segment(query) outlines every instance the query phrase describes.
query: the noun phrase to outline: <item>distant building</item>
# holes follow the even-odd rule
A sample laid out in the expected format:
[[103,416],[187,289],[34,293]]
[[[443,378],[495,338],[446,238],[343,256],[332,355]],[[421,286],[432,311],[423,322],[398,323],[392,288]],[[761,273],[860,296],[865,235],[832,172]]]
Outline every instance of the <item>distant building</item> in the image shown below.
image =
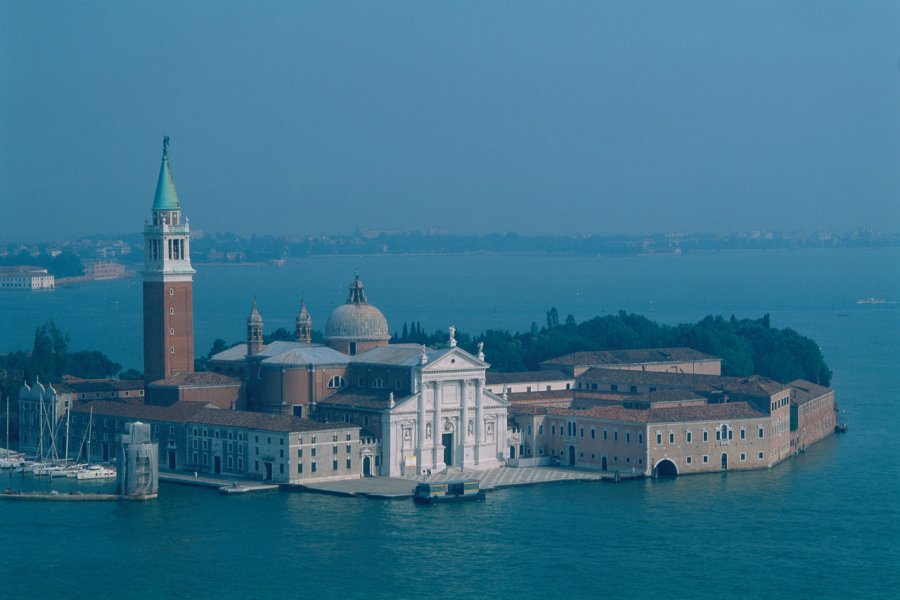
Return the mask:
[[125,276],[125,266],[121,263],[114,261],[87,261],[84,266],[84,274],[87,279],[94,280],[102,280],[117,279]]
[[587,370],[594,367],[609,369],[620,369],[646,371],[714,375],[721,375],[721,359],[688,347],[667,348],[636,349],[578,352],[562,356],[542,362],[540,368],[546,370],[560,370],[574,377],[578,377]]
[[[527,401],[518,401],[512,396],[510,408],[510,434],[516,445],[510,448],[511,465],[523,465],[552,463],[604,470],[636,470],[647,475],[669,475],[772,467],[812,443],[834,433],[835,411],[833,390],[800,380],[784,385],[761,376],[737,377],[593,368],[578,377],[568,403],[562,402],[559,392],[526,393]],[[547,394],[545,402],[535,397]]]
[[52,289],[55,287],[55,277],[43,268],[32,266],[11,266],[9,267],[0,267],[0,289],[29,290]]
[[486,376],[486,390],[498,395],[527,393],[548,391],[569,390],[574,386],[575,378],[561,371],[550,370],[545,370],[507,373],[503,372],[488,372]]
[[359,478],[361,474],[359,427],[340,423],[328,424],[286,415],[274,415],[209,408],[200,403],[179,402],[169,406],[156,406],[105,401],[77,403],[72,410],[70,435],[75,454],[87,455],[89,439],[91,460],[106,461],[114,454],[116,437],[125,431],[127,423],[138,421],[151,425],[151,440],[159,444],[159,463],[161,471],[183,471],[292,484],[316,481]]

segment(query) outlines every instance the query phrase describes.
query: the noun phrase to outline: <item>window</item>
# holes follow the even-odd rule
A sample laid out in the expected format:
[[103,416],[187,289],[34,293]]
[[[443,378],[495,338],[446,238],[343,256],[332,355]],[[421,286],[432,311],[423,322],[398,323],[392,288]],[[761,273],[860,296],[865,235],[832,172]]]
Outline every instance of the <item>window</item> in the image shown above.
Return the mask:
[[192,451],[192,463],[194,464],[198,464],[198,454],[195,450],[193,453]]
[[349,445],[346,445],[346,453],[351,453],[352,449],[351,445],[347,444]]
[[758,455],[758,460],[763,460],[764,458],[764,454],[763,452],[759,452]]
[[527,433],[528,435],[532,435],[532,425],[528,425],[527,429]]
[[763,439],[764,437],[764,427],[760,426],[758,430],[758,435],[759,439]]
[[284,458],[284,449],[280,449],[280,458]]
[[195,438],[193,438],[192,441],[192,448],[197,449],[198,447],[198,440]]
[[543,435],[544,433],[544,427],[543,425],[539,425],[538,433],[539,435]]
[[228,456],[227,459],[227,467],[230,469],[234,468],[233,467],[233,458],[232,456]]
[[316,435],[312,435],[311,438],[311,443],[315,444],[317,440],[317,436]]
[[556,426],[554,425],[553,424],[551,428],[552,434],[553,435],[557,434],[556,433]]
[[745,428],[742,427],[740,430],[740,439],[743,440],[746,438],[746,433]]
[[169,428],[169,433],[170,435],[174,435],[175,431],[175,427],[170,425]]
[[527,386],[527,387],[526,391],[528,392],[532,392],[532,388],[531,386]]
[[332,440],[333,442],[337,442],[338,436],[336,433],[332,435]]
[[580,437],[583,438],[584,438],[584,427],[580,428]]
[[174,307],[169,309],[169,314],[172,315],[176,314],[175,313]]
[[643,435],[644,434],[640,433],[638,435],[638,442],[639,444],[643,444]]
[[691,443],[692,441],[692,433],[689,429],[685,434],[686,443]]
[[603,439],[605,442],[608,438],[608,432],[605,428],[603,431]]
[[346,441],[350,441],[352,439],[352,435],[350,433],[346,433],[345,435],[345,439]]
[[313,456],[313,457],[317,455],[317,450],[314,446],[311,450],[311,456]]
[[328,388],[333,389],[341,388],[345,386],[345,380],[340,376],[335,376],[330,378],[327,385]]
[[630,432],[626,432],[625,434],[626,438],[626,443],[630,443]]
[[239,470],[243,470],[244,466],[243,459],[243,457],[239,456],[237,461],[238,469]]
[[303,464],[299,462],[297,466],[298,468],[297,472],[301,474],[303,473]]
[[703,442],[708,442],[708,432],[707,430],[703,430]]
[[170,328],[170,336],[174,336],[175,331],[174,328]]
[[338,468],[338,462],[337,460],[333,460],[332,463],[333,469],[335,472]]
[[333,446],[333,454],[335,454],[335,456],[338,452],[338,448],[337,446]]
[[657,445],[661,445],[662,441],[662,434],[659,432],[657,432],[656,437],[656,443]]
[[692,458],[691,456],[687,456],[686,459],[686,463],[688,464],[692,464]]
[[298,458],[302,458],[303,454],[303,450],[301,447],[297,452],[297,456]]
[[591,439],[595,439],[596,435],[595,437],[596,432],[594,428],[591,428]]
[[317,470],[317,464],[314,460],[311,464],[311,470],[312,472],[316,472]]
[[669,444],[674,444],[675,442],[675,436],[674,432],[669,432]]
[[630,385],[630,392],[632,393],[636,393],[637,391],[637,386],[632,385],[631,387]]
[[702,460],[702,461],[704,464],[708,463],[708,455],[703,455]]
[[372,381],[372,388],[377,389],[384,389],[385,385],[385,384],[384,380],[380,378],[377,378]]
[[739,458],[742,462],[746,460],[746,454],[742,452],[742,453],[739,454]]
[[284,474],[284,464],[282,463],[280,464],[279,465],[279,472],[280,474]]
[[618,440],[618,431],[614,431],[614,441],[617,442]]
[[347,460],[346,458],[346,469],[348,469],[348,470],[352,468],[352,461],[349,457]]
[[619,391],[618,390],[618,386],[617,384],[613,384],[610,386],[610,390],[613,392]]

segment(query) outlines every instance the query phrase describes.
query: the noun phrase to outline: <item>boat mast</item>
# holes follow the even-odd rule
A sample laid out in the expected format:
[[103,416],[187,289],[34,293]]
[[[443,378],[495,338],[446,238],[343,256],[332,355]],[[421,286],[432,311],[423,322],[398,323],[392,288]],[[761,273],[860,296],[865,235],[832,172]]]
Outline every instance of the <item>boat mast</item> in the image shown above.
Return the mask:
[[40,400],[40,406],[39,423],[40,427],[39,438],[39,444],[38,455],[37,459],[42,463],[44,459],[43,454],[43,449],[44,407],[44,399],[42,394]]
[[87,446],[87,455],[86,460],[88,467],[91,462],[91,442],[92,434],[93,410],[93,406],[91,406],[90,410],[89,425],[88,429]]
[[71,400],[66,399],[66,435],[65,446],[64,465],[68,467],[69,434],[70,428],[70,406]]

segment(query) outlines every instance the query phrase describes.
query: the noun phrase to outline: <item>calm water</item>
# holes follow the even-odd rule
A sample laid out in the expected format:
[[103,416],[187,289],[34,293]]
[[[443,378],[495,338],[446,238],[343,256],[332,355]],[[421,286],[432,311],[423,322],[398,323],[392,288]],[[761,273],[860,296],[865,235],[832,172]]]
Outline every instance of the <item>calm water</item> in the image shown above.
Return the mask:
[[[289,596],[403,597],[493,593],[498,597],[733,597],[896,597],[900,582],[900,472],[895,455],[900,408],[900,304],[856,306],[856,298],[871,296],[900,300],[900,250],[723,253],[674,257],[606,258],[495,257],[491,256],[322,258],[300,261],[284,267],[203,267],[195,280],[197,350],[204,353],[215,337],[240,340],[251,296],[257,295],[267,328],[291,327],[300,295],[304,295],[319,329],[331,307],[341,302],[355,268],[359,268],[371,301],[384,311],[393,329],[414,318],[431,330],[451,324],[471,333],[490,326],[524,330],[553,306],[580,319],[620,309],[643,313],[664,322],[694,321],[710,313],[754,317],[770,311],[775,327],[792,327],[818,340],[835,375],[834,384],[850,430],[769,471],[619,484],[562,484],[497,491],[483,504],[421,508],[409,502],[382,502],[282,493],[226,499],[206,490],[164,485],[158,503],[0,504],[0,597],[18,598],[72,596],[226,597]],[[71,334],[74,348],[101,348],[124,365],[140,367],[140,285],[138,280],[32,294],[0,294],[0,352],[30,345],[34,327],[50,317]]]

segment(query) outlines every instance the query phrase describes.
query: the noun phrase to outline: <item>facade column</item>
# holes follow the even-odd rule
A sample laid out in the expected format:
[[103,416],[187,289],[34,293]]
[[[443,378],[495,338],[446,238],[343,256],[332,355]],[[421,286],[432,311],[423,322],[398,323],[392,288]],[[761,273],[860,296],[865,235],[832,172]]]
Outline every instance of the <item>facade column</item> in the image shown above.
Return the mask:
[[483,380],[479,378],[475,382],[475,396],[476,410],[475,433],[476,438],[475,453],[475,463],[480,465],[481,449],[484,440],[483,421]]
[[432,433],[433,449],[433,465],[435,469],[440,469],[443,462],[443,446],[441,442],[441,433],[442,435],[441,423],[442,383],[438,381],[433,383],[434,388],[433,397],[434,404]]
[[466,448],[468,444],[468,409],[467,386],[467,381],[463,379],[459,381],[460,404],[461,407],[459,429],[458,454],[459,459],[457,463],[460,468],[464,468],[466,465],[465,456],[466,458]]
[[419,385],[419,392],[417,422],[416,461],[416,468],[418,473],[422,474],[424,466],[423,463],[425,456],[424,452],[425,440],[426,418],[426,390],[424,385]]

